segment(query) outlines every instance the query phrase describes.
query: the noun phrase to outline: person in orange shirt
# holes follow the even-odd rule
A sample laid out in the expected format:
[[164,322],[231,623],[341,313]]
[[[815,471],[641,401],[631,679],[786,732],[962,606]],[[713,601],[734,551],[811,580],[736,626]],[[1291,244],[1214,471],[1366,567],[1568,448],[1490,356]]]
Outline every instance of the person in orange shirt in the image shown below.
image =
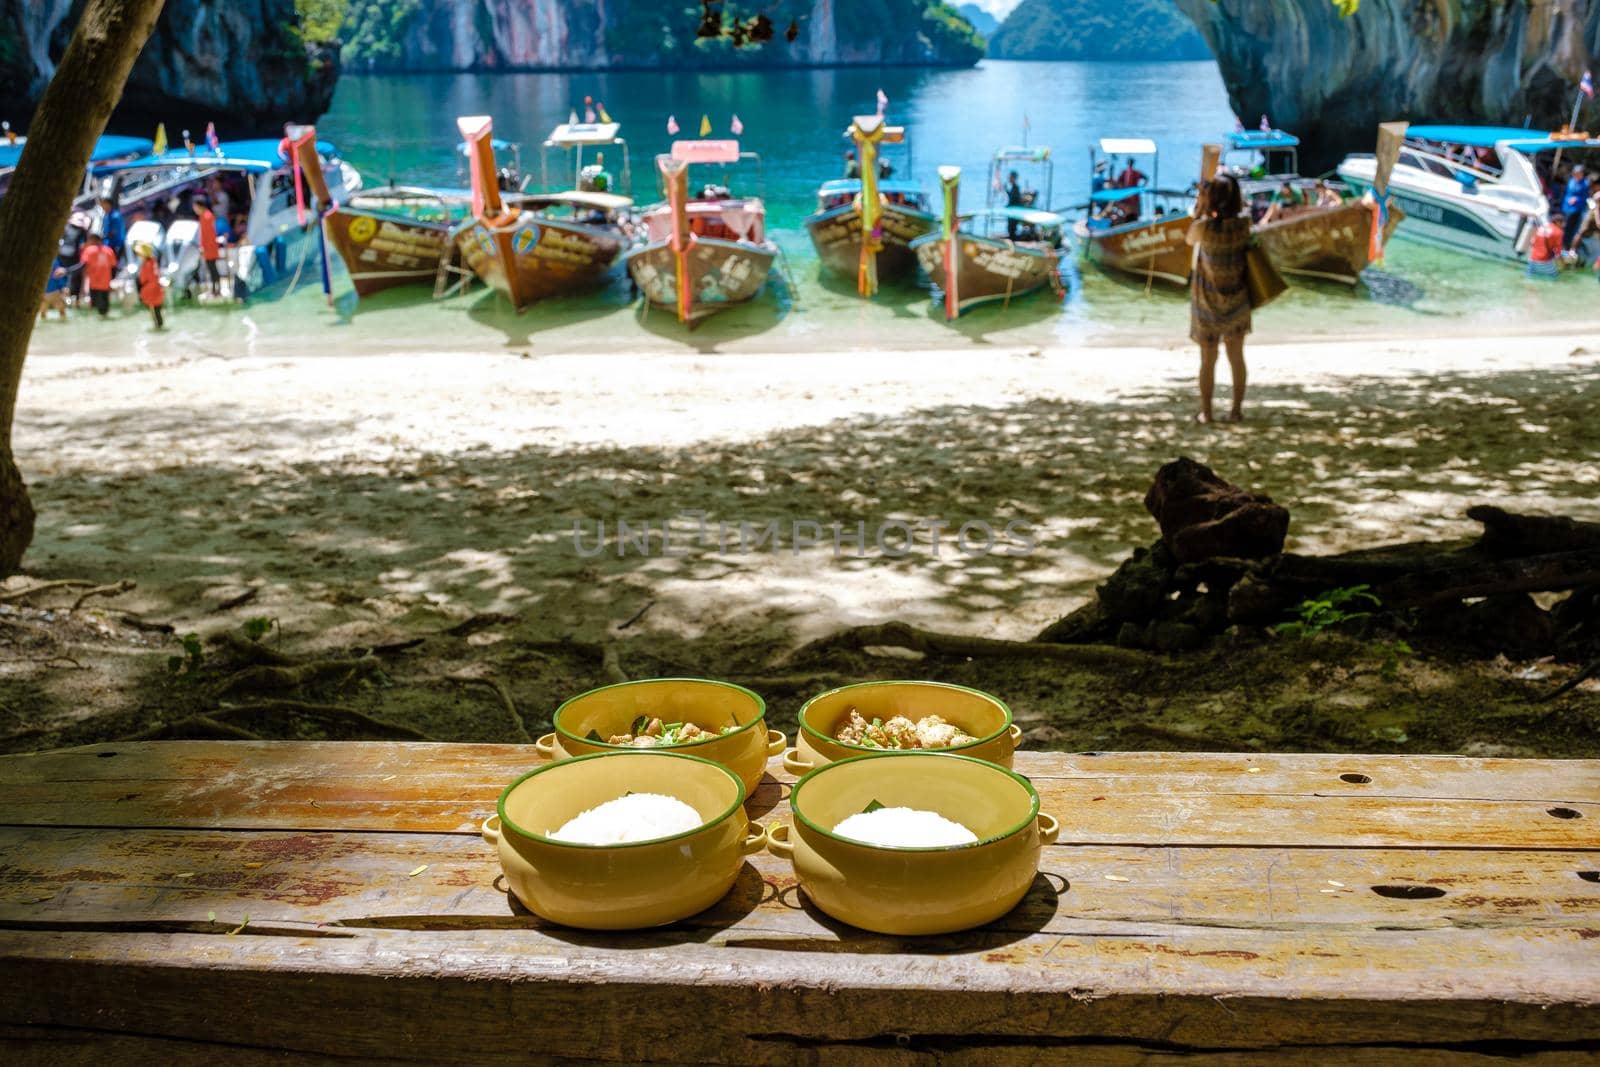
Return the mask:
[[101,317],[108,316],[111,284],[116,265],[116,255],[104,242],[100,235],[91,233],[87,236],[85,246],[80,254],[80,263],[83,268],[92,306]]
[[1527,276],[1531,278],[1552,280],[1558,278],[1558,267],[1557,260],[1563,250],[1565,216],[1558,211],[1535,230],[1529,246]]
[[138,289],[141,302],[151,310],[155,329],[160,330],[164,328],[162,309],[164,302],[164,294],[154,248],[148,244],[140,244],[136,250],[141,259],[141,264],[138,273]]
[[201,196],[195,198],[194,202],[198,210],[198,221],[202,271],[209,280],[210,293],[214,296],[220,297],[220,272],[218,262],[220,258],[220,250],[215,217],[207,197]]

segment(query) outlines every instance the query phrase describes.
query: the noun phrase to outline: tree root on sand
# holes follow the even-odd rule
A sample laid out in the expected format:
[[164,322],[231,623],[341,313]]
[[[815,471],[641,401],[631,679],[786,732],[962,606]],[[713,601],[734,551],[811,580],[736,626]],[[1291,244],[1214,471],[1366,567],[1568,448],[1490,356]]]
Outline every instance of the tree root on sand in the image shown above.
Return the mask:
[[115,583],[93,587],[79,595],[68,611],[77,612],[87,600],[99,596],[115,597],[136,589],[136,583],[127,579],[122,579]]
[[532,743],[534,739],[507,686],[502,680],[491,676],[472,676],[457,674],[447,676],[447,680],[460,685],[480,685],[490,688],[498,695],[508,714],[516,733],[524,743]]
[[96,586],[94,582],[82,580],[55,580],[38,583],[21,589],[6,591],[0,590],[0,602],[15,602],[52,589],[79,588],[92,588]]
[[219,721],[250,713],[280,712],[295,717],[307,718],[327,722],[339,722],[354,726],[366,731],[390,738],[416,740],[435,740],[429,735],[413,728],[375,718],[357,710],[343,706],[282,699],[272,699],[263,701],[236,705],[222,705],[210,715]]
[[859,650],[875,646],[903,648],[934,656],[953,657],[1001,657],[1049,660],[1101,667],[1144,668],[1159,662],[1157,658],[1144,652],[1107,645],[1067,645],[1029,641],[1013,641],[927,631],[900,621],[892,621],[885,624],[851,627],[803,645],[784,659],[783,663],[793,663],[837,650]]
[[218,697],[242,690],[260,690],[277,691],[294,689],[335,679],[345,682],[358,675],[366,675],[375,672],[381,666],[375,658],[362,658],[315,661],[285,665],[261,665],[249,667],[228,677],[213,691]]

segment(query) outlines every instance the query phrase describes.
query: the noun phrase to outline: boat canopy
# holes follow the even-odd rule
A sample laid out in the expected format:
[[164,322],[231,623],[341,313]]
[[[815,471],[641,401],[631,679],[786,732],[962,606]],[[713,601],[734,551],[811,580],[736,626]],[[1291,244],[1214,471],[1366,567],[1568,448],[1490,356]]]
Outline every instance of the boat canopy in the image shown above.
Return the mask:
[[[154,145],[150,139],[106,134],[98,139],[91,153],[90,163],[97,163],[147,154]],[[24,147],[25,139],[16,144],[0,144],[0,169],[12,168],[16,165]]]
[[1021,207],[1001,207],[979,212],[967,217],[979,217],[983,216],[1003,218],[1034,226],[1061,226],[1065,221],[1062,215],[1041,209]]
[[522,196],[519,201],[522,206],[533,208],[558,204],[572,204],[589,207],[608,212],[616,212],[632,206],[633,201],[630,197],[596,191],[580,190],[570,190],[561,192],[532,194]]
[[[859,179],[836,179],[823,182],[818,189],[818,195],[823,197],[859,194],[862,184]],[[892,180],[880,180],[877,184],[878,191],[885,194],[914,196],[924,195],[925,190],[915,182]]]
[[1107,155],[1157,155],[1157,146],[1153,140],[1146,138],[1102,138],[1099,143],[1100,150]]
[[689,163],[738,163],[740,158],[739,142],[735,140],[687,140],[673,142],[671,148],[671,159]]
[[1411,126],[1406,133],[1407,139],[1460,144],[1472,147],[1494,148],[1502,144],[1516,151],[1529,153],[1566,148],[1600,148],[1600,139],[1586,138],[1541,130],[1515,127],[1488,127],[1435,125],[1431,126]]
[[1108,187],[1097,191],[1091,194],[1091,201],[1099,203],[1113,203],[1123,201],[1150,191],[1148,185],[1141,183],[1133,186],[1119,187]]
[[1236,131],[1228,135],[1228,148],[1235,150],[1269,150],[1295,148],[1300,144],[1299,138],[1282,130],[1258,131]]
[[[97,176],[121,173],[125,171],[188,166],[198,168],[235,170],[257,174],[289,166],[289,161],[280,148],[281,141],[269,139],[221,142],[215,151],[198,144],[193,152],[183,147],[170,149],[158,155],[148,154],[133,159],[95,167],[93,173]],[[331,143],[319,140],[315,145],[319,154],[327,158],[337,151]]]
[[1044,162],[1049,160],[1051,149],[1047,146],[1031,147],[1008,146],[997,149],[994,158],[996,162],[1005,161]]
[[608,123],[563,123],[554,128],[544,144],[552,146],[604,145],[612,144],[617,140],[620,124],[615,122]]

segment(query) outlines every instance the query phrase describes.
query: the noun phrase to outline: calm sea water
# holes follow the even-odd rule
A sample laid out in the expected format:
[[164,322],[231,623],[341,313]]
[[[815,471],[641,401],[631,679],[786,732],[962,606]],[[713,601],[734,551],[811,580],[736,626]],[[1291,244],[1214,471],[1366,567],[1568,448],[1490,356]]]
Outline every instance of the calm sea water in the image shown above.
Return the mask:
[[[784,252],[790,284],[773,286],[753,304],[720,314],[689,335],[660,313],[642,315],[622,279],[605,291],[546,303],[519,317],[481,288],[469,297],[434,303],[423,290],[391,292],[359,304],[337,268],[333,309],[325,305],[311,264],[295,292],[249,309],[248,337],[314,349],[331,344],[358,350],[602,349],[771,345],[777,347],[931,347],[954,343],[1050,344],[1083,340],[1182,339],[1188,330],[1185,294],[1116,279],[1085,267],[1064,305],[1044,294],[945,324],[920,288],[888,288],[871,304],[855,298],[852,281],[822,277],[799,221],[812,210],[817,182],[841,175],[844,129],[852,114],[872,112],[879,89],[889,97],[889,117],[910,131],[910,157],[893,148],[898,174],[934,186],[937,165],[963,166],[963,206],[983,203],[991,154],[1002,144],[1051,145],[1055,166],[1049,207],[1082,203],[1089,184],[1088,145],[1105,136],[1150,137],[1160,146],[1159,185],[1185,188],[1198,172],[1201,145],[1233,129],[1235,121],[1214,63],[1039,63],[989,61],[960,70],[857,69],[769,72],[352,76],[344,78],[318,130],[362,171],[366,183],[461,184],[455,117],[489,113],[499,137],[521,144],[524,172],[538,174],[542,139],[589,95],[603,103],[631,145],[633,196],[644,203],[656,198],[653,157],[669,148],[668,114],[692,137],[707,114],[715,136],[726,136],[734,114],[743,122],[742,146],[761,155],[763,165],[735,172],[734,188],[766,197],[773,236]],[[1508,329],[1592,319],[1600,289],[1591,278],[1567,277],[1552,285],[1532,286],[1515,270],[1397,239],[1385,264],[1354,292],[1339,286],[1298,286],[1257,318],[1257,334],[1269,338]],[[236,345],[241,314],[179,307],[175,327],[201,344]],[[67,326],[79,340],[126,330],[127,324],[80,322]]]

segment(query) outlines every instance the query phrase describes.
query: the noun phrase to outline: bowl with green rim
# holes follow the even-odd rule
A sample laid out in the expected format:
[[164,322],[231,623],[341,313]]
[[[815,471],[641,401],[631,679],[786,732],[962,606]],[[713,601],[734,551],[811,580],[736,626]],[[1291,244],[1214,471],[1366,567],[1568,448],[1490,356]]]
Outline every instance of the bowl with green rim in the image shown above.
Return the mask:
[[[639,750],[588,755],[543,765],[515,780],[501,793],[496,810],[482,825],[482,834],[497,850],[509,889],[532,913],[567,926],[598,930],[642,929],[673,922],[705,910],[729,892],[746,855],[762,850],[764,834],[751,828],[744,809],[745,789],[735,772],[719,763],[676,752]],[[579,814],[633,792],[669,795],[694,808],[703,821],[694,830],[639,842],[595,845],[558,840],[549,836]]]
[[[799,712],[795,747],[783,757],[785,770],[801,776],[827,763],[869,753],[896,752],[937,752],[963,755],[1010,767],[1022,737],[1008,706],[993,695],[964,686],[932,681],[896,680],[859,683],[830,690],[809,699]],[[837,735],[853,710],[869,721],[904,716],[914,722],[928,715],[938,715],[974,738],[970,743],[938,749],[889,750],[839,741]]]
[[558,707],[553,717],[553,731],[537,739],[536,748],[545,758],[559,760],[587,754],[636,750],[636,745],[610,743],[609,738],[629,733],[638,719],[659,719],[664,723],[692,723],[712,736],[681,743],[651,745],[648,750],[688,753],[729,767],[739,776],[748,795],[762,779],[769,758],[785,750],[786,735],[767,727],[765,701],[751,690],[730,683],[704,679],[666,678],[637,680],[600,687],[571,698]]
[[[792,823],[773,823],[766,832],[769,852],[791,860],[800,889],[814,905],[835,919],[870,931],[895,935],[927,935],[968,929],[999,919],[1018,904],[1036,879],[1042,846],[1055,843],[1060,826],[1054,817],[1041,813],[1038,794],[1026,778],[1003,766],[969,757],[929,752],[857,756],[818,767],[794,786],[790,799]],[[850,816],[878,806],[931,811],[967,827],[978,839],[966,845],[889,847],[862,842],[837,834],[833,828]]]

